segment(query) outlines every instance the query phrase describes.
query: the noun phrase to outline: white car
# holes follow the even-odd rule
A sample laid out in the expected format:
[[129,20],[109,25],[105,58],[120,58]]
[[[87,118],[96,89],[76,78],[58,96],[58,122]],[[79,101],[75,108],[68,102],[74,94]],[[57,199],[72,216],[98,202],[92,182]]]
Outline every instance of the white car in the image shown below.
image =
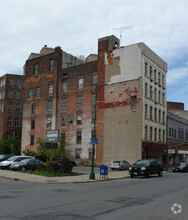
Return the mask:
[[130,166],[130,165],[127,161],[123,160],[119,161],[115,161],[109,165],[111,166],[110,167],[113,171],[114,169],[121,170],[128,170]]
[[0,162],[0,168],[5,169],[9,169],[10,165],[15,162],[19,162],[24,159],[30,159],[28,158],[32,159],[34,157],[28,156],[13,156],[7,159],[7,160]]

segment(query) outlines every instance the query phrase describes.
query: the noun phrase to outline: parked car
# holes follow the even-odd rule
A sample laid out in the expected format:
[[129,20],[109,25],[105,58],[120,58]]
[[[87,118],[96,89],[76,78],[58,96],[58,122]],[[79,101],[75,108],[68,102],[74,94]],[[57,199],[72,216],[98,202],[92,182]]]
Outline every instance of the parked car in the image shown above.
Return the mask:
[[8,159],[9,158],[13,156],[10,155],[0,155],[0,162],[1,162]]
[[15,162],[10,165],[9,169],[12,170],[21,170],[23,171],[28,170],[32,170],[32,171],[36,170],[38,165],[40,164],[44,164],[43,163],[41,160],[37,159],[24,159],[19,162]]
[[162,176],[162,173],[164,169],[164,166],[160,163],[153,159],[149,159],[145,160],[139,160],[129,168],[129,173],[132,179],[135,176],[141,176],[148,177],[153,174],[158,174],[158,176]]
[[173,172],[188,172],[188,163],[176,163],[173,167]]
[[127,161],[123,160],[119,161],[115,161],[110,164],[110,167],[113,171],[114,169],[121,170],[128,170],[130,166],[130,165]]
[[9,169],[9,167],[12,163],[17,162],[19,162],[24,159],[28,159],[28,158],[32,159],[32,157],[30,156],[13,156],[4,161],[0,162],[0,168]]

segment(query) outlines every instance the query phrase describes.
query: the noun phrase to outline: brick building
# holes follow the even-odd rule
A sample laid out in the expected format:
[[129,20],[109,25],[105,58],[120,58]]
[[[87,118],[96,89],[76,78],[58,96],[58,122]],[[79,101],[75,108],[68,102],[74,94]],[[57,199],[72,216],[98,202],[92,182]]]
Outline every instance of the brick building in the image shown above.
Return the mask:
[[68,137],[68,148],[70,152],[70,157],[78,161],[82,159],[86,160],[91,159],[92,147],[89,143],[93,133],[94,106],[96,97],[95,87],[102,87],[98,90],[97,103],[97,122],[96,131],[99,144],[96,145],[96,150],[95,159],[98,164],[111,162],[113,160],[117,160],[125,159],[132,163],[141,158],[157,158],[159,161],[163,159],[166,140],[166,80],[167,64],[157,55],[143,43],[135,44],[119,48],[119,40],[114,36],[110,36],[99,39],[98,44],[98,55],[92,55],[88,56],[85,63],[82,61],[62,51],[60,47],[55,48],[55,49],[44,47],[39,54],[31,54],[25,65],[25,90],[23,116],[22,153],[27,150],[36,150],[36,142],[37,137],[46,138],[46,131],[58,129],[62,136]]
[[184,110],[184,103],[174,102],[167,102],[167,106],[168,112],[167,116],[168,120],[167,128],[168,130],[168,145],[169,151],[168,149],[169,159],[169,166],[172,166],[174,162],[188,162],[188,111]]
[[1,77],[0,78],[0,140],[3,136],[7,136],[7,137],[11,135],[16,136],[18,135],[18,131],[21,129],[22,123],[23,96],[24,86],[24,76],[20,75],[11,74],[7,74]]

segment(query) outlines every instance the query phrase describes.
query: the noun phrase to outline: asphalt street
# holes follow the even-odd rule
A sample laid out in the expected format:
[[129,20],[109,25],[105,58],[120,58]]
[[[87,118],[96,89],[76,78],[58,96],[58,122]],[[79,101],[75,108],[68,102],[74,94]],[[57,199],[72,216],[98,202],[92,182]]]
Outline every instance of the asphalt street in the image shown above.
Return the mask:
[[0,178],[0,219],[5,220],[58,220],[105,219],[129,219],[134,220],[145,219],[159,219],[163,220],[176,219],[187,219],[188,215],[188,192],[187,187],[188,177],[188,173],[170,173],[162,177],[154,176],[149,178],[137,177],[132,179],[128,178],[108,181],[87,183],[36,183],[12,180],[10,179]]

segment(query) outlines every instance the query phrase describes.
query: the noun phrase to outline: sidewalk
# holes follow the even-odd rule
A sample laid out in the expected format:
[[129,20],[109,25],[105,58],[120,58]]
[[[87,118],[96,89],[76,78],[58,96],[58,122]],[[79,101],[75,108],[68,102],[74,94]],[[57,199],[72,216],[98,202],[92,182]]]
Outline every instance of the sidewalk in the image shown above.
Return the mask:
[[6,170],[0,170],[0,177],[8,178],[16,180],[20,180],[30,182],[52,183],[77,183],[103,181],[109,180],[118,179],[129,177],[129,175],[128,171],[116,172],[110,172],[108,175],[108,179],[107,177],[103,178],[102,177],[100,178],[99,174],[95,174],[95,180],[90,180],[89,178],[89,174],[83,175],[74,176],[56,177],[47,177],[31,174]]

